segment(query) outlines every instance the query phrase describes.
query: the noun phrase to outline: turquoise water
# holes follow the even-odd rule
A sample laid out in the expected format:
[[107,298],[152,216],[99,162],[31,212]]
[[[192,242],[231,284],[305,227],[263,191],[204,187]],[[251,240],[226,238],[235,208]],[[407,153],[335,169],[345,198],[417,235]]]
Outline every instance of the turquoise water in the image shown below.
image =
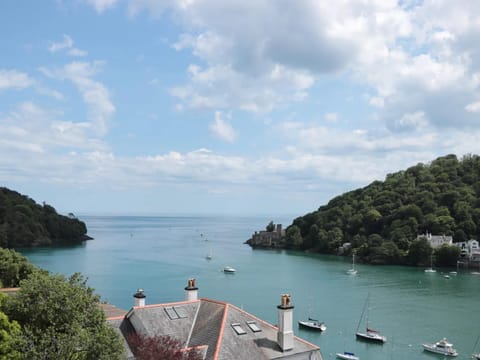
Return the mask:
[[[145,289],[148,303],[170,302],[184,299],[184,288],[189,277],[196,277],[200,296],[230,302],[272,323],[277,322],[277,308],[282,293],[291,293],[295,321],[311,316],[327,323],[327,332],[315,333],[295,327],[296,334],[320,346],[324,359],[333,359],[336,352],[353,351],[363,360],[416,359],[437,359],[443,356],[423,353],[421,342],[434,342],[446,336],[460,352],[459,359],[468,359],[480,331],[480,315],[479,311],[480,277],[465,271],[445,280],[441,270],[434,274],[426,274],[419,268],[356,265],[359,273],[355,276],[346,275],[346,270],[350,268],[349,259],[284,251],[253,250],[242,242],[248,239],[253,231],[263,229],[272,218],[253,217],[82,217],[94,239],[80,246],[64,248],[21,250],[32,262],[43,268],[68,275],[78,271],[87,276],[89,285],[95,288],[102,298],[119,307],[129,309],[133,303],[133,294],[139,286]],[[370,292],[369,318],[371,327],[379,329],[389,338],[384,346],[356,341],[354,336],[367,296]],[[233,275],[224,274],[221,270],[227,265],[237,268],[237,273]],[[291,223],[291,218],[280,219],[275,222]],[[211,260],[204,258],[210,250],[213,256]]]

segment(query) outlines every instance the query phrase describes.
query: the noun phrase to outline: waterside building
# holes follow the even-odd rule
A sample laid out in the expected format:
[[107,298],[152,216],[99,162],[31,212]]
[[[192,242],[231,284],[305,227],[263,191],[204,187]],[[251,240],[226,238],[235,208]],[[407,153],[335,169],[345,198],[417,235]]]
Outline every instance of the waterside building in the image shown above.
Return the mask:
[[205,360],[258,360],[263,359],[322,360],[321,352],[319,347],[295,336],[293,330],[293,308],[290,295],[284,293],[281,297],[281,303],[277,306],[278,318],[278,325],[274,326],[235,306],[225,302],[203,298],[198,299],[198,289],[195,285],[195,279],[190,279],[185,290],[185,300],[171,303],[147,305],[145,292],[140,289],[134,294],[135,302],[133,307],[125,315],[108,317],[108,321],[123,337],[128,360],[135,358],[127,341],[132,333],[150,337],[167,335],[180,341],[185,349],[196,349]]

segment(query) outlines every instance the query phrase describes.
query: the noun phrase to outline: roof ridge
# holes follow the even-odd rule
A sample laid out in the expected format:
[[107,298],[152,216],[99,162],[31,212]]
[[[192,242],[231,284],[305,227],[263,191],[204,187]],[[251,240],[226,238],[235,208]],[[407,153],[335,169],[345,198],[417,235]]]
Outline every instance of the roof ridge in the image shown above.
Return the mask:
[[[221,327],[218,335],[216,348],[214,353],[213,360],[218,360],[218,358],[220,351],[226,322],[228,311],[231,304],[225,303],[224,311],[221,323]],[[217,301],[213,301],[211,302],[215,302]]]

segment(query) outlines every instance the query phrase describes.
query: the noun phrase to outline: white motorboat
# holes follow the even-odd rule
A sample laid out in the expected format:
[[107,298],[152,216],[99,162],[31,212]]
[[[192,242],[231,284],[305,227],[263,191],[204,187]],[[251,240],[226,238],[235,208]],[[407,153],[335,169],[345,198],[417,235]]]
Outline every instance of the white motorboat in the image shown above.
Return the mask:
[[452,344],[448,342],[446,338],[443,339],[433,344],[422,344],[424,350],[431,352],[448,356],[454,357],[458,355],[457,351],[454,349]]
[[360,358],[353,353],[349,352],[346,352],[342,353],[338,353],[337,352],[336,357],[340,359],[351,360],[360,360]]
[[299,325],[309,329],[315,330],[324,331],[327,329],[326,324],[323,322],[318,321],[320,320],[313,319],[309,317],[308,320],[300,321],[298,321]]
[[223,270],[224,273],[235,273],[236,271],[237,270],[229,266],[226,266]]

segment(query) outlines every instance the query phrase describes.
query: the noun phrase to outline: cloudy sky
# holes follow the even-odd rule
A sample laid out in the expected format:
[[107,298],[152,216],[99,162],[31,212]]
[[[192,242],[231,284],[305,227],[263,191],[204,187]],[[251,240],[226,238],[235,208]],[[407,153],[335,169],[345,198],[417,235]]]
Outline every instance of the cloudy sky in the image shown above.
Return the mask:
[[480,0],[346,0],[330,1],[308,0],[68,0],[34,1],[20,0],[0,2],[0,184],[56,207],[61,212],[105,214],[164,214],[173,213],[284,214],[301,215],[317,208],[336,195],[384,178],[386,174],[448,154],[480,154]]

